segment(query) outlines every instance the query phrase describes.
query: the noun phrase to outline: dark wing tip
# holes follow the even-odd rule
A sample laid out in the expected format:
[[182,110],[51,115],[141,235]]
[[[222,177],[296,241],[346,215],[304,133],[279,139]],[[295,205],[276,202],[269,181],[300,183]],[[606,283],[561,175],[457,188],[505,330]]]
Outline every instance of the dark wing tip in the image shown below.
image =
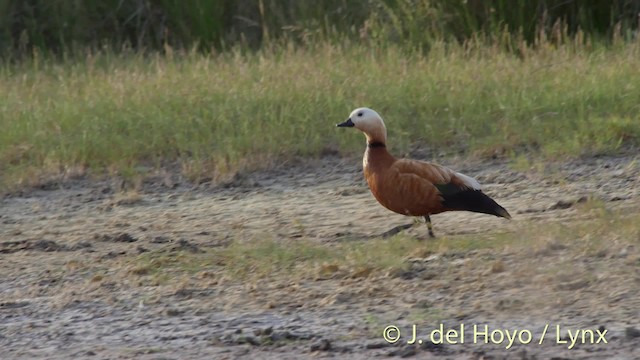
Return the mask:
[[467,189],[458,187],[456,187],[459,191],[455,192],[453,187],[448,184],[443,185],[436,185],[443,199],[442,204],[445,208],[453,210],[462,210],[488,214],[509,219],[511,219],[511,215],[501,206],[480,190]]
[[498,215],[509,220],[513,219],[506,209],[502,208],[501,208],[496,211],[496,212]]

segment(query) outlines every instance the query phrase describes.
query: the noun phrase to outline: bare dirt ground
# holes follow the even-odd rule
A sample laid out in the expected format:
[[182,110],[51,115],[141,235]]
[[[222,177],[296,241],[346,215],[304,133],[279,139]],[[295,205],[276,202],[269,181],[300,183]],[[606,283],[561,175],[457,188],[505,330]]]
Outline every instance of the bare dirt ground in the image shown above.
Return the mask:
[[[266,236],[278,239],[310,239],[327,245],[370,238],[408,220],[377,205],[362,178],[360,160],[328,157],[237,177],[227,185],[192,185],[173,174],[159,174],[145,182],[137,195],[119,195],[111,182],[78,179],[5,196],[0,203],[0,359],[135,359],[265,358],[270,359],[403,357],[449,359],[640,359],[640,239],[602,239],[612,244],[599,252],[578,252],[551,239],[526,249],[506,246],[497,250],[441,251],[413,260],[408,272],[293,280],[287,277],[241,282],[204,268],[170,286],[137,280],[146,274],[129,267],[133,258],[155,251],[182,253],[197,252]],[[577,208],[587,198],[599,198],[608,209],[640,215],[640,166],[635,153],[550,165],[550,171],[517,172],[501,161],[474,162],[448,158],[438,162],[478,178],[488,193],[512,213],[514,221],[470,213],[449,213],[433,216],[435,235],[445,237],[518,231],[525,224],[542,227],[586,221],[590,214]],[[482,335],[474,338],[474,323],[482,328],[531,331],[530,344],[515,343],[507,350],[498,333],[486,344]],[[427,336],[442,323],[446,332],[464,325],[465,343],[434,345]],[[590,344],[590,333],[571,350],[568,330],[592,330],[595,343],[604,330],[607,343]],[[385,342],[381,333],[387,325],[398,326],[402,337],[395,345]],[[413,323],[424,340],[423,344],[408,344]],[[408,230],[409,235],[428,241],[424,225]],[[541,345],[538,341],[548,323],[548,331]]]

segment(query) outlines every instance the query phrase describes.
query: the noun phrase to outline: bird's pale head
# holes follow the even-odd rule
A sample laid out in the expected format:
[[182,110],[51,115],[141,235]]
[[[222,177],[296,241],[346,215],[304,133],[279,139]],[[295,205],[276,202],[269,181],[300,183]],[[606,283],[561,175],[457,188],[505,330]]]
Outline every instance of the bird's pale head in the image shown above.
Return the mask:
[[363,107],[362,108],[358,108],[352,111],[348,119],[342,123],[335,125],[338,127],[353,127],[365,133],[368,143],[377,142],[385,143],[386,139],[386,127],[380,115],[375,110]]

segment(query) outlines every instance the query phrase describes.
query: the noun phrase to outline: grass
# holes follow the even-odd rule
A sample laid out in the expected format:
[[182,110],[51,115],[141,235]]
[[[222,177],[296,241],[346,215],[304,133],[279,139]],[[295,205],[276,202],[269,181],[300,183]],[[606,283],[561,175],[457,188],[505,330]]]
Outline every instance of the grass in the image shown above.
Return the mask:
[[360,154],[364,141],[360,133],[333,128],[357,106],[369,106],[379,111],[388,123],[391,150],[398,155],[417,145],[441,152],[461,152],[483,156],[535,153],[547,158],[616,152],[625,145],[640,143],[640,86],[632,81],[640,67],[640,43],[617,44],[608,48],[577,42],[564,45],[543,44],[518,56],[487,45],[468,43],[464,46],[437,44],[426,54],[392,47],[379,48],[350,44],[342,46],[322,44],[304,49],[293,46],[275,47],[248,54],[240,50],[214,55],[170,52],[166,56],[131,53],[116,55],[107,51],[54,61],[36,53],[33,59],[17,64],[0,64],[0,182],[5,189],[41,181],[52,175],[112,174],[134,179],[153,169],[178,161],[184,174],[193,180],[218,179],[241,169],[253,169],[294,156],[316,156],[337,150],[344,154]]
[[372,42],[381,45],[391,42],[411,46],[429,47],[440,38],[467,40],[477,35],[498,38],[507,30],[532,44],[542,34],[553,38],[561,28],[565,33],[573,35],[581,30],[594,37],[605,38],[623,37],[632,38],[638,26],[637,17],[640,4],[632,0],[605,2],[584,2],[560,0],[535,0],[514,2],[509,0],[373,0],[363,1],[329,0],[318,2],[248,0],[224,1],[192,0],[187,8],[179,0],[160,0],[153,2],[110,0],[86,0],[81,2],[34,0],[0,0],[0,50],[3,57],[21,57],[29,53],[31,48],[47,49],[62,54],[70,49],[89,47],[98,48],[106,44],[121,48],[162,50],[166,45],[186,47],[197,46],[204,50],[214,46],[217,50],[239,42],[255,48],[285,39],[292,39],[305,44],[345,37]]
[[[607,209],[601,202],[589,201],[578,206],[578,212],[587,216],[589,220],[570,223],[540,224],[533,222],[524,223],[515,232],[464,235],[452,237],[440,237],[434,240],[420,241],[407,236],[399,235],[391,239],[352,240],[329,245],[306,239],[287,240],[277,239],[255,239],[251,241],[236,241],[225,247],[212,249],[196,254],[186,252],[172,253],[164,250],[146,253],[131,259],[128,268],[132,275],[148,276],[152,284],[159,285],[175,279],[206,273],[208,278],[214,273],[216,278],[224,277],[232,281],[293,281],[307,279],[317,280],[355,278],[365,278],[369,276],[395,276],[411,268],[411,259],[424,259],[432,255],[443,256],[450,254],[468,254],[474,251],[491,250],[490,254],[502,254],[505,250],[521,253],[524,260],[530,258],[533,253],[540,254],[560,248],[571,249],[571,255],[602,257],[605,253],[614,254],[630,245],[640,245],[640,231],[634,216]],[[483,264],[475,263],[472,268],[482,271],[502,272],[500,261]],[[569,265],[573,256],[566,255],[568,263],[559,266]]]

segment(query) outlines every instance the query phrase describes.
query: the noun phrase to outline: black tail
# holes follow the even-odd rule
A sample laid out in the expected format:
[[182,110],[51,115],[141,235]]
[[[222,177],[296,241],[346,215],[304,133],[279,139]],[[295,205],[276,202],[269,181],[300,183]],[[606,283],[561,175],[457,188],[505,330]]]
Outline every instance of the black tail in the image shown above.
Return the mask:
[[466,190],[446,195],[443,193],[443,206],[448,209],[453,210],[462,210],[488,214],[511,219],[511,217],[507,210],[498,204],[492,199],[479,190]]

